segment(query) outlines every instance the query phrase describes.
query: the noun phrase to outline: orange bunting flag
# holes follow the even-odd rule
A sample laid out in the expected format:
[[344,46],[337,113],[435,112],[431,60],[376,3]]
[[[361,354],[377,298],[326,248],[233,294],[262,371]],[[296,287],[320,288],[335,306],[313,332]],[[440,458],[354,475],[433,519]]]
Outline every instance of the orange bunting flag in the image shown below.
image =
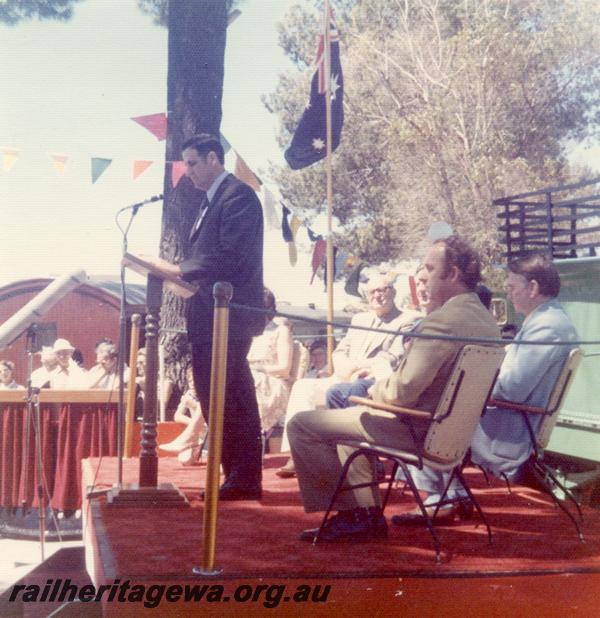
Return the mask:
[[185,172],[185,165],[183,161],[173,161],[172,164],[171,176],[172,182],[172,187],[176,187],[179,181]]
[[2,148],[3,158],[3,169],[6,173],[11,169],[18,158],[19,150],[11,148]]
[[236,155],[234,174],[238,179],[247,184],[256,192],[260,192],[260,187],[262,183],[238,153],[234,151]]
[[133,165],[133,179],[135,179],[143,173],[147,169],[154,163],[150,160],[134,160]]
[[132,117],[131,119],[150,131],[159,141],[166,139],[167,131],[167,117],[165,113],[159,113],[137,117]]
[[64,176],[66,168],[66,164],[69,158],[67,155],[55,153],[48,153],[48,155],[52,161],[55,169],[59,176]]

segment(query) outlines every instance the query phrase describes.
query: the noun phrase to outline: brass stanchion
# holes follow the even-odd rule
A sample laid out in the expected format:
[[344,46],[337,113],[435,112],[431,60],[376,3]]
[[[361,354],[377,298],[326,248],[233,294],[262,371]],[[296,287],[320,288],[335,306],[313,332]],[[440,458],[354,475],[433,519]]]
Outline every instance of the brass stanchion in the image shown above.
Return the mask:
[[193,568],[193,574],[207,576],[214,576],[219,574],[223,571],[214,567],[215,557],[217,514],[219,491],[226,376],[229,309],[229,304],[233,294],[232,285],[226,282],[216,282],[213,288],[215,303],[213,326],[213,334],[209,407],[209,420],[208,433],[209,445],[205,494],[205,504],[203,520],[203,549],[202,566]]
[[131,328],[131,335],[129,365],[129,378],[127,394],[124,449],[124,457],[128,458],[131,457],[136,392],[136,378],[137,374],[136,370],[141,318],[141,314],[134,314],[131,318],[132,327]]

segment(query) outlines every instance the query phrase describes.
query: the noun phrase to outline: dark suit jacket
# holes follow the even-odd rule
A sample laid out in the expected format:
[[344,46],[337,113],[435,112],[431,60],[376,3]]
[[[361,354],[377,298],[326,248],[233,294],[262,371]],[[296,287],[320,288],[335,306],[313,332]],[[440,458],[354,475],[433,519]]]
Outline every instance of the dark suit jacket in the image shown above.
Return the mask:
[[[233,285],[234,291],[232,302],[262,308],[264,304],[263,297],[263,226],[262,207],[254,191],[230,173],[218,188],[198,228],[192,230],[190,238],[190,256],[180,264],[184,280],[198,284],[200,290],[190,299],[187,318],[189,340],[193,343],[211,341],[214,306],[212,288],[216,281],[228,281]],[[264,314],[254,312],[231,309],[229,327],[229,339],[236,339],[253,337],[261,333],[265,324]]]

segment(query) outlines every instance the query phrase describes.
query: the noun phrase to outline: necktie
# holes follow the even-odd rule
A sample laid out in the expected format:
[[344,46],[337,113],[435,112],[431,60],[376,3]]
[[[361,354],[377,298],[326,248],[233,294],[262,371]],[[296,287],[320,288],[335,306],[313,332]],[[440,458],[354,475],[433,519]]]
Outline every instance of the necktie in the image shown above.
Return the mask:
[[205,195],[199,207],[199,213],[195,222],[192,228],[191,234],[194,234],[200,226],[203,218],[209,205],[209,201]]

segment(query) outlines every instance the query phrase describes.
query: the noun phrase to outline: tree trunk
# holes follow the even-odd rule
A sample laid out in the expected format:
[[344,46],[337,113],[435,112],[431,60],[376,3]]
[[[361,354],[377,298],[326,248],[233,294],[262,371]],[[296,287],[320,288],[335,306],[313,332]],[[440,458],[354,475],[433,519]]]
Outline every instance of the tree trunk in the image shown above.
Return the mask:
[[[203,196],[184,175],[174,188],[172,182],[172,163],[181,160],[181,145],[189,136],[204,132],[219,136],[222,113],[221,105],[223,85],[227,19],[227,3],[222,0],[170,0],[168,10],[168,85],[167,92],[168,124],[164,186],[164,201],[160,247],[160,256],[170,261],[180,262],[187,253],[189,232],[197,215],[199,204]],[[186,334],[164,332],[160,340],[165,350],[166,376],[183,388],[185,368],[188,364],[189,354]],[[162,308],[161,328],[185,330],[185,301],[165,291]]]

